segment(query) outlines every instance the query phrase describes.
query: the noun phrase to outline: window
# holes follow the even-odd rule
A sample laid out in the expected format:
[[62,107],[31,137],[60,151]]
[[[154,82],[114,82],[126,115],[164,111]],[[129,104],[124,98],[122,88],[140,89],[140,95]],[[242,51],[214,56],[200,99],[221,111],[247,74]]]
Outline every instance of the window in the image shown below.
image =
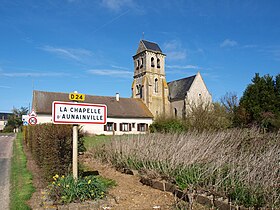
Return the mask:
[[144,64],[143,58],[141,58],[141,64],[140,68],[144,67],[143,66],[143,62]]
[[177,119],[177,110],[178,109],[174,108],[174,114]]
[[116,131],[116,123],[111,122],[107,122],[106,126],[105,124],[104,127],[104,131]]
[[140,86],[136,85],[136,94],[139,94],[139,87]]
[[136,69],[139,69],[140,63],[139,59],[138,61],[137,59],[137,65]]
[[157,68],[160,68],[160,59],[158,57],[157,62]]
[[130,123],[120,123],[120,131],[124,131],[127,132],[132,130],[132,127]]
[[156,77],[155,81],[155,85],[154,89],[155,93],[158,93],[158,79]]
[[143,98],[143,88],[140,84],[139,86],[139,90],[140,98]]
[[148,124],[142,123],[141,123],[137,125],[137,131],[144,132],[148,130]]
[[132,123],[132,128],[135,128],[135,123]]
[[151,61],[151,67],[152,67],[156,66],[154,64],[154,58],[152,56]]

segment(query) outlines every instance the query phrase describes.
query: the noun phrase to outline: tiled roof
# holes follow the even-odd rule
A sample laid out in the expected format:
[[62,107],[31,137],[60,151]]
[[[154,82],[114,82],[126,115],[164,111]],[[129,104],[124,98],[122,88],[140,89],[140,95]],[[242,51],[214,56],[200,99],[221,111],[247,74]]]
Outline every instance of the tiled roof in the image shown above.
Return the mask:
[[12,113],[2,113],[4,112],[0,113],[0,120],[7,120],[10,115],[12,115]]
[[158,45],[158,44],[144,40],[141,40],[146,48],[148,50],[157,51],[158,52],[162,52],[159,46]]
[[191,86],[196,76],[195,74],[194,76],[192,76],[185,78],[173,81],[172,81],[168,83],[169,91],[170,100],[181,100],[185,99],[185,97]]
[[136,54],[136,55],[147,50],[150,51],[157,52],[162,54],[162,52],[159,46],[158,45],[158,44],[144,40],[141,40],[138,47]]
[[[99,96],[86,95],[84,103],[103,104],[107,105],[107,113],[108,111],[107,117],[134,118],[153,118],[153,115],[142,101],[141,99],[129,98],[120,98],[118,102],[115,97]],[[38,114],[52,114],[52,101],[63,101],[70,102],[69,98],[69,93],[49,92],[40,91],[34,90],[33,93],[33,98],[32,107],[36,112]]]

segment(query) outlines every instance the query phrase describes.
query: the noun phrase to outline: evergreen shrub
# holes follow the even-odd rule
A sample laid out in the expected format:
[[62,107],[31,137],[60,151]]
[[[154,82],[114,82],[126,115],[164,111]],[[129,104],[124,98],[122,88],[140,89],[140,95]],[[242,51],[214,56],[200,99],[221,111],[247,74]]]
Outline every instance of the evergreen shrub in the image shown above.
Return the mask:
[[[68,174],[70,167],[71,169],[72,157],[72,126],[70,125],[39,124],[41,125],[29,126],[24,127],[24,142],[29,150],[31,151],[33,157],[38,165],[41,169],[43,174],[42,175],[46,180],[50,180],[54,174]],[[79,139],[79,143],[78,148],[82,151],[86,150],[84,149],[82,137],[80,134]]]

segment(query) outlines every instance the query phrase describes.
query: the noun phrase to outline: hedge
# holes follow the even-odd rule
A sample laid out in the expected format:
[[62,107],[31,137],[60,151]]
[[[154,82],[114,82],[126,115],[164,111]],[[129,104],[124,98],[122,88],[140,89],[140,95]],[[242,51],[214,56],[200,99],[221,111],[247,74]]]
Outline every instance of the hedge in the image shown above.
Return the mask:
[[[41,169],[43,178],[49,180],[56,174],[67,174],[71,171],[72,157],[72,126],[70,125],[39,124],[41,125],[23,127],[25,128],[23,130],[24,137],[24,141],[27,147],[31,152],[33,157],[38,165]],[[79,134],[79,150],[83,151],[84,149],[82,136]]]

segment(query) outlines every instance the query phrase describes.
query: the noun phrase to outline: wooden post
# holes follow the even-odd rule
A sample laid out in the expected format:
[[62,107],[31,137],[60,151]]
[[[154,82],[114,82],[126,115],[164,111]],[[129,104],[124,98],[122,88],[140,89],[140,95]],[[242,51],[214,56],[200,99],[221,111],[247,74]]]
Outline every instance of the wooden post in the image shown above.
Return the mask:
[[78,179],[78,125],[73,125],[73,176],[75,180]]
[[[79,125],[75,124],[73,126],[73,161],[72,159],[73,163],[73,177],[76,181],[78,178],[78,126]],[[76,91],[74,91],[74,93],[79,93]],[[77,100],[76,103],[78,103]]]

